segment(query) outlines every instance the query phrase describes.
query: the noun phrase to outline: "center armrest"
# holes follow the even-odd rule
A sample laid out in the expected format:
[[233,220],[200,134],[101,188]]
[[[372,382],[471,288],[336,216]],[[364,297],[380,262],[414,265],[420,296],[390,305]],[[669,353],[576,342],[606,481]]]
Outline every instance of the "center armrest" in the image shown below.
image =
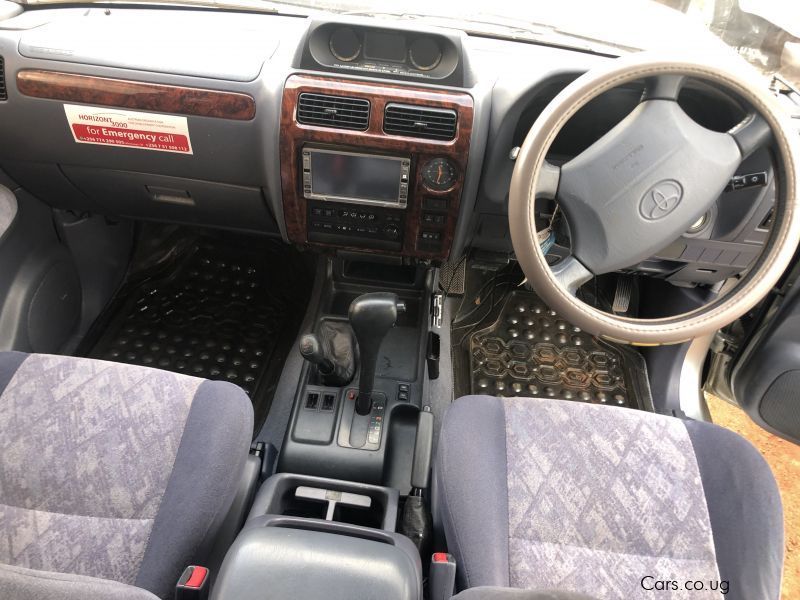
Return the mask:
[[212,594],[212,600],[260,600],[264,599],[345,600],[379,598],[422,600],[422,580],[420,559],[411,541],[396,534],[381,539],[356,537],[347,529],[340,533],[282,526],[267,526],[246,527],[237,538],[227,554]]

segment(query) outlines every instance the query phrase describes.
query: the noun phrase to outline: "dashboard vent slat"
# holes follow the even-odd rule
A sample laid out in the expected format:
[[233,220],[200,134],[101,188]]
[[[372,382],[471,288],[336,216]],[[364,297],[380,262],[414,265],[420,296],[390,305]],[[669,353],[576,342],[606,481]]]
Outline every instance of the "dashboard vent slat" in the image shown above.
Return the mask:
[[390,103],[386,105],[384,116],[384,132],[404,136],[438,140],[451,140],[455,138],[457,126],[457,114],[454,110],[433,108],[402,104]]
[[296,117],[299,124],[312,125],[365,131],[369,126],[370,103],[367,99],[334,96],[311,93],[300,93],[298,100]]
[[0,56],[0,101],[7,101],[7,92],[5,76],[4,60],[2,56]]

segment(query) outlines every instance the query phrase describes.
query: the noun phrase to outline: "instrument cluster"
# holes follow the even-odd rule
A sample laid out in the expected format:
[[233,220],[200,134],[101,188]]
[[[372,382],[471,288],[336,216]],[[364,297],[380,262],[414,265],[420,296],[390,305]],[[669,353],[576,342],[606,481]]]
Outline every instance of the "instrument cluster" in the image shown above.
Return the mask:
[[385,77],[418,80],[430,80],[458,84],[461,79],[461,51],[460,38],[422,31],[379,28],[350,23],[325,22],[312,26],[306,52],[302,66]]

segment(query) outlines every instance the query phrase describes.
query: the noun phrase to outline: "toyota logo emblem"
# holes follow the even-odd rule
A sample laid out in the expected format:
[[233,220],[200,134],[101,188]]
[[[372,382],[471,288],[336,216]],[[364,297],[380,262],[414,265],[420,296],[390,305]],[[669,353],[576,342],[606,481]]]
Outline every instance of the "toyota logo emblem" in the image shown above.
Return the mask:
[[645,219],[653,221],[659,220],[665,217],[675,210],[680,203],[683,197],[683,190],[680,184],[674,180],[663,180],[650,187],[640,201],[639,208],[640,213]]

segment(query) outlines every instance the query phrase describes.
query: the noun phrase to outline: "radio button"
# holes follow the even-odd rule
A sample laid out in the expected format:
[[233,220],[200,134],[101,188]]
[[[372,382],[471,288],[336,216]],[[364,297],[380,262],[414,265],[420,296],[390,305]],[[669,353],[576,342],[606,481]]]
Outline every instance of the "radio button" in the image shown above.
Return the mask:
[[428,213],[423,213],[423,222],[429,224],[442,225],[445,223],[446,217],[443,215]]
[[447,210],[448,204],[447,199],[443,198],[432,198],[428,197],[423,199],[423,208],[431,210]]
[[383,233],[391,240],[395,240],[399,238],[400,234],[399,228],[394,225],[388,225],[383,229]]

